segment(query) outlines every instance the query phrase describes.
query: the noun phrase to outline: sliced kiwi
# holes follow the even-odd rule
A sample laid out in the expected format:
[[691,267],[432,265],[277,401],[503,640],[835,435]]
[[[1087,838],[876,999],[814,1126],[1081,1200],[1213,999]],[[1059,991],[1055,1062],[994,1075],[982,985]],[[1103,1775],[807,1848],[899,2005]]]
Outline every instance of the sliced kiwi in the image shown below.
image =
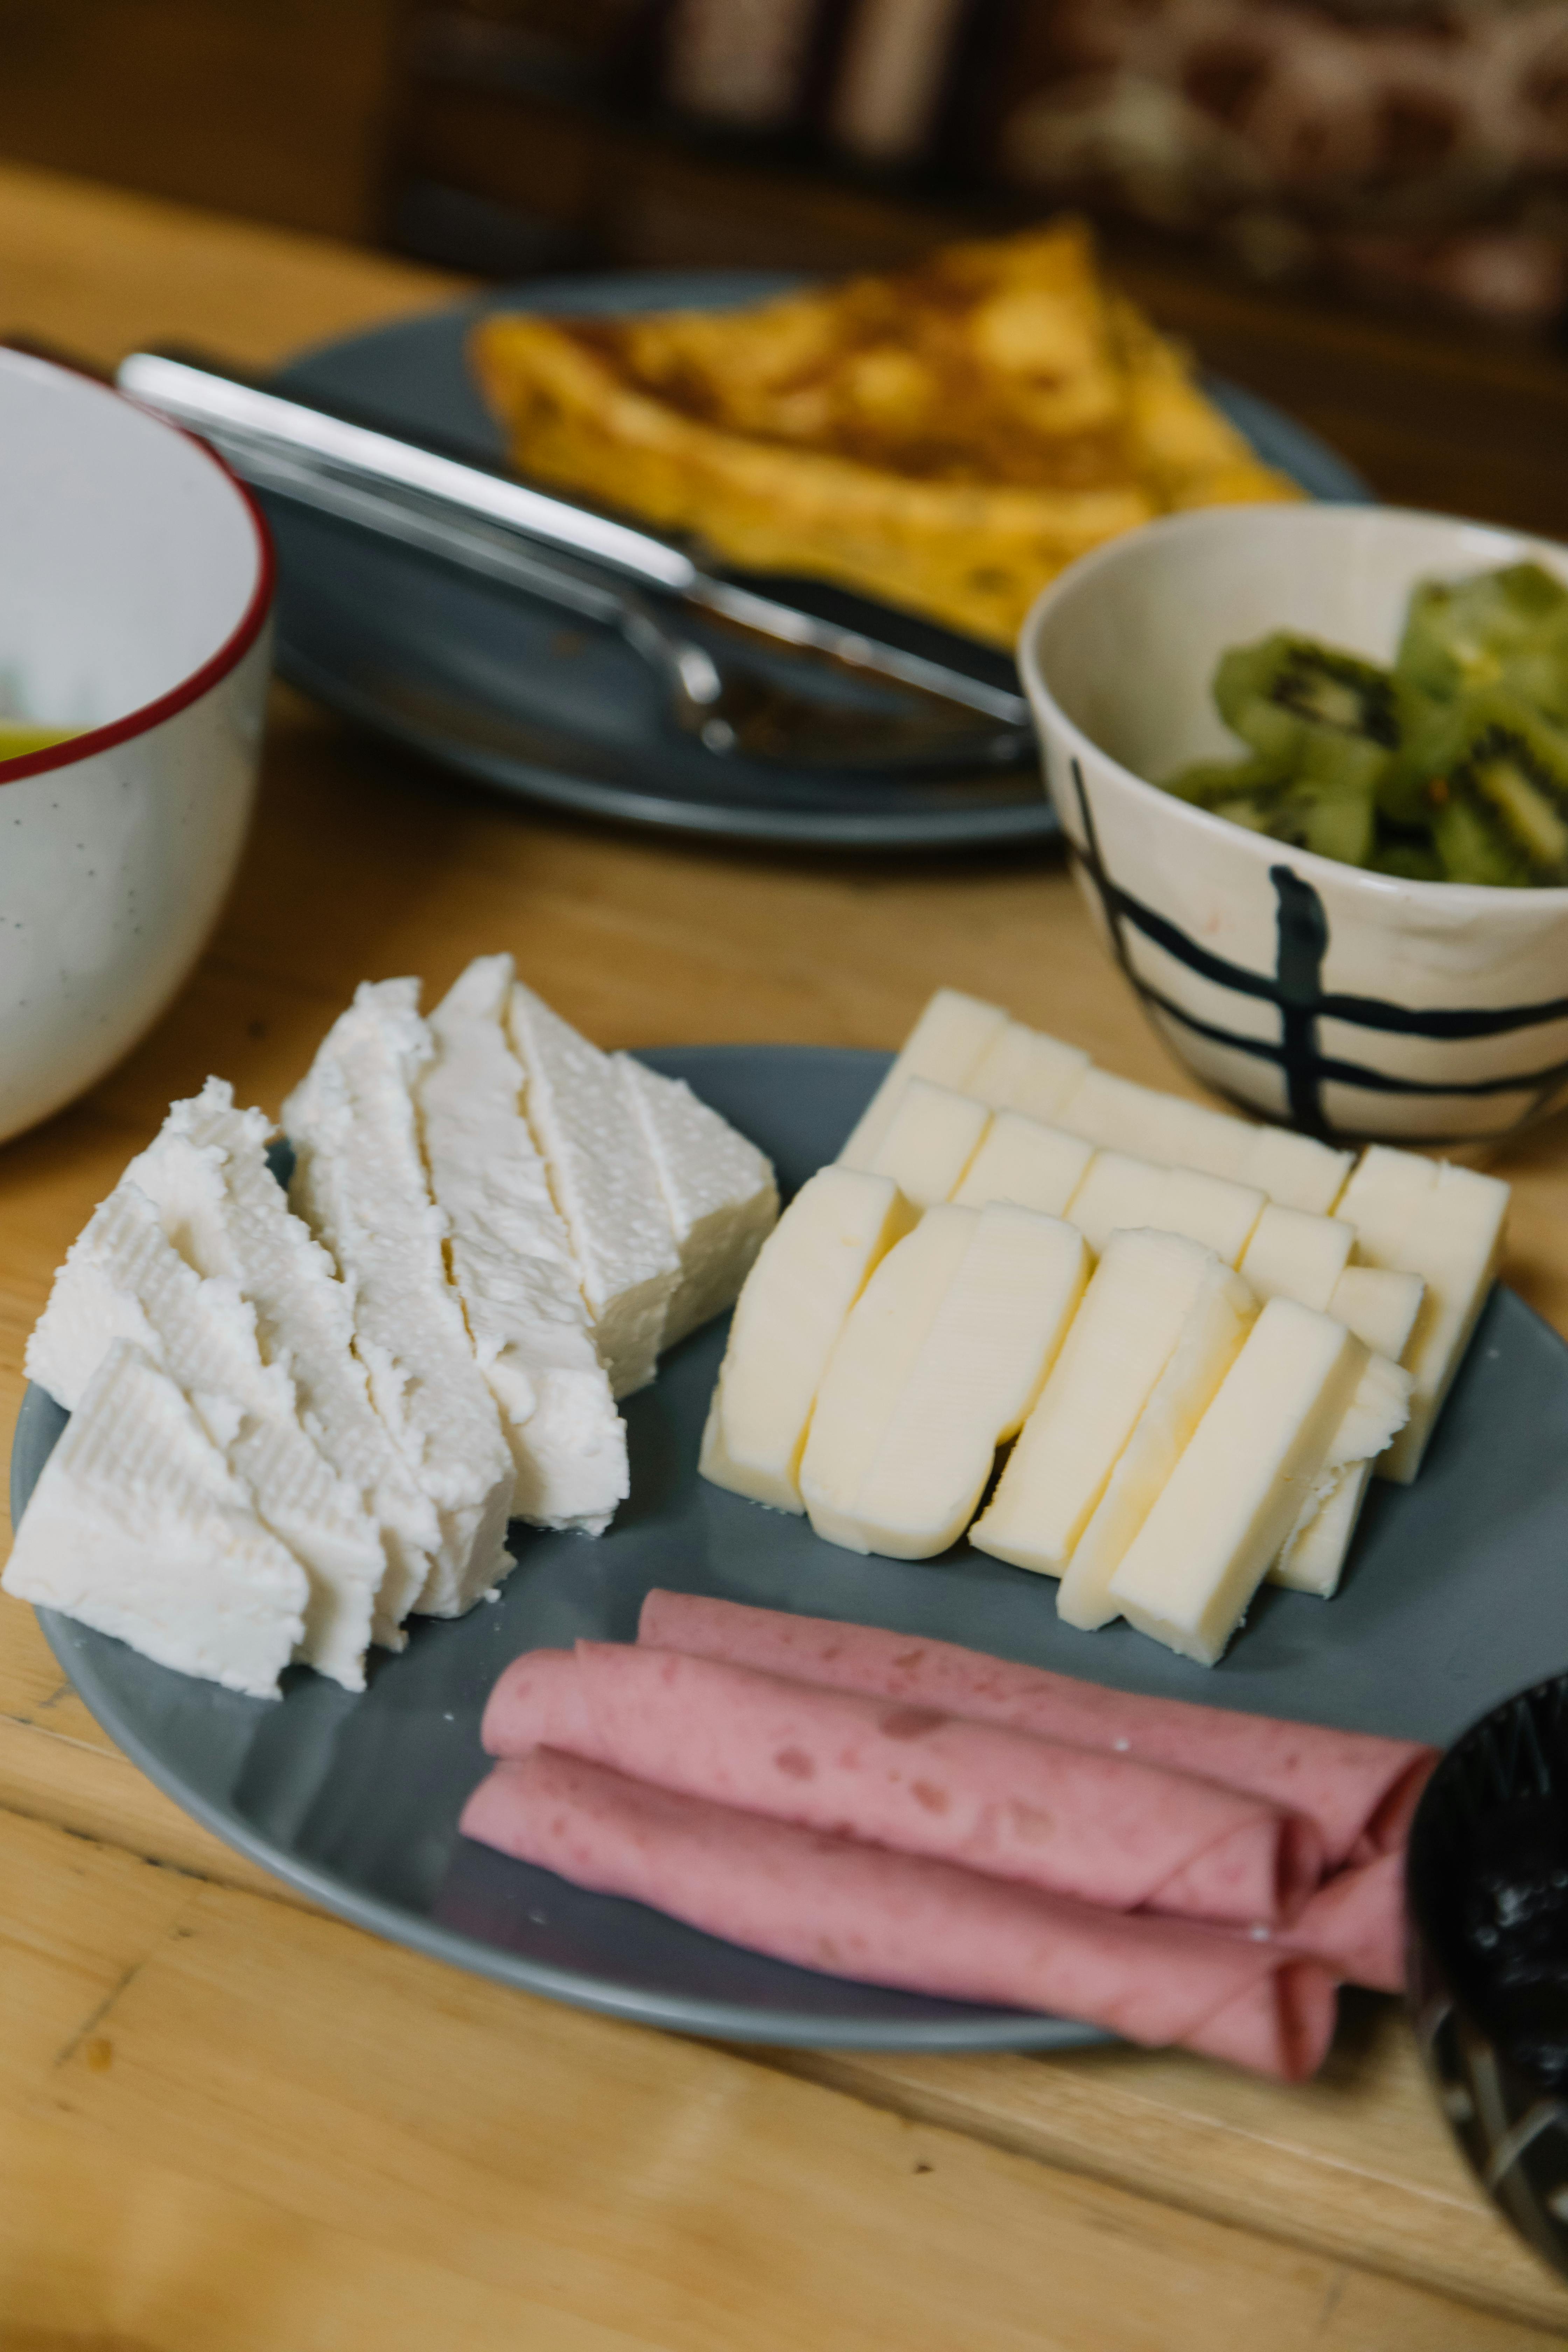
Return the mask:
[[1222,717],[1259,754],[1293,768],[1310,746],[1337,748],[1345,782],[1373,783],[1401,740],[1393,674],[1353,656],[1279,631],[1254,645],[1233,649],[1222,656],[1214,678],[1214,698]]
[[1520,886],[1568,884],[1568,736],[1502,688],[1494,688],[1468,698],[1452,737],[1442,771],[1430,776],[1424,792],[1435,841],[1448,880]]
[[1528,562],[1456,582],[1426,581],[1413,591],[1395,667],[1398,675],[1419,691],[1446,700],[1505,681],[1513,664],[1555,636],[1559,645],[1568,620],[1568,589],[1542,566]]

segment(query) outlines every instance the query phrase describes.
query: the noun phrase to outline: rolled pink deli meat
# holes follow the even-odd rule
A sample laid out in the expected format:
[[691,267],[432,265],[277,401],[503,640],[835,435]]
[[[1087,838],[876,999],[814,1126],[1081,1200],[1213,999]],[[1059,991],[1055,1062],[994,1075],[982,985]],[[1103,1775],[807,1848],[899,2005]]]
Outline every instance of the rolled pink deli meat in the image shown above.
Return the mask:
[[1138,1761],[905,1704],[837,1691],[745,1667],[650,1647],[579,1643],[574,1651],[526,1652],[502,1673],[485,1711],[481,1736],[489,1753],[511,1758],[542,1746],[586,1759],[665,1789],[908,1853],[931,1856],[1119,1910],[1151,1909],[1231,1924],[1288,1927],[1321,1880],[1321,1843],[1312,1823],[1245,1793]]
[[1330,1878],[1285,1932],[1283,1939],[1290,1948],[1322,1960],[1338,1979],[1384,1992],[1403,1992],[1405,1984],[1404,1854],[1395,1851],[1361,1866],[1345,1868]]
[[594,1763],[541,1748],[498,1765],[469,1799],[460,1823],[465,1834],[593,1890],[631,1898],[743,1947],[801,1966],[914,1992],[1075,2017],[1150,2047],[1177,2044],[1291,2081],[1306,2078],[1321,2063],[1333,2031],[1335,1998],[1330,1971],[1281,1948],[1183,1921],[1106,1913],[938,1861],[897,1853],[646,1785]]
[[1438,1750],[1418,1743],[1342,1731],[1194,1703],[1122,1693],[1036,1667],[1012,1664],[954,1644],[700,1596],[654,1590],[644,1602],[638,1641],[911,1706],[924,1706],[1212,1779],[1313,1819],[1321,1833],[1329,1869],[1399,1849]]

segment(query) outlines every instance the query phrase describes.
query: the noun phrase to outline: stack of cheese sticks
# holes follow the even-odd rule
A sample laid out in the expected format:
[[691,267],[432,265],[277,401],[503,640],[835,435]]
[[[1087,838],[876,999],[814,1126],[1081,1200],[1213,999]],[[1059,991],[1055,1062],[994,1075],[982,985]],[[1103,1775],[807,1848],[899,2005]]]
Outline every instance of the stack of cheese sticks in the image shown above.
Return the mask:
[[[836,1162],[804,1187],[762,1254],[738,1305],[703,1443],[704,1475],[762,1503],[808,1514],[817,1533],[851,1549],[931,1558],[962,1535],[1000,1559],[1059,1578],[1059,1612],[1086,1629],[1121,1617],[1205,1664],[1219,1658],[1264,1576],[1326,1598],[1336,1590],[1371,1473],[1412,1480],[1496,1272],[1509,1188],[1493,1178],[1383,1146],[1354,1155],[1130,1084],[978,1001],[944,990],[934,997]],[[1016,1439],[992,1500],[972,1526],[1000,1448]]]
[[279,1671],[295,1658],[359,1690],[370,1643],[401,1648],[408,1615],[459,1616],[509,1572],[508,1521],[600,1534],[628,1491],[626,1433],[615,1402],[652,1380],[659,1350],[731,1304],[778,1213],[773,1173],[765,1157],[679,1083],[590,1045],[521,983],[506,955],[476,960],[426,1020],[414,979],[363,985],[283,1109],[294,1169],[286,1194],[268,1159],[272,1122],[216,1079],[171,1114],[72,1246],[27,1349],[27,1371],[71,1416],[33,1492],[4,1580],[6,1591],[114,1633],[162,1663],[257,1696],[276,1696]]

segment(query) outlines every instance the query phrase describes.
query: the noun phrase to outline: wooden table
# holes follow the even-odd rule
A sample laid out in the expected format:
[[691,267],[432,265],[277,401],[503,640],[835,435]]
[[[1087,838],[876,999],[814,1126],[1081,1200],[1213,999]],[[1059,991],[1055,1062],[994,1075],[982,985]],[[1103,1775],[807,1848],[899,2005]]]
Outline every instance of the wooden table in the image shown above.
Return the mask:
[[[26,1607],[0,1601],[0,2352],[331,2352],[361,2343],[468,2352],[1198,2352],[1258,2341],[1276,2352],[1522,2352],[1568,2330],[1568,2295],[1493,2217],[1452,2154],[1394,2003],[1353,1998],[1324,2076],[1289,2092],[1191,2059],[1110,2049],[1061,2057],[880,2058],[703,2047],[530,2000],[379,1943],[305,1906],[188,1821],[115,1751],[63,1681]],[[937,980],[998,998],[1137,1078],[1181,1084],[1099,953],[1066,876],[1048,857],[925,863],[751,856],[574,824],[493,801],[386,753],[279,691],[258,823],[232,906],[196,977],[152,1038],[85,1101],[0,1152],[0,1417],[20,1402],[22,1345],[66,1244],[167,1105],[216,1070],[274,1109],[358,978],[418,970],[439,990],[472,952],[506,947],[568,1017],[605,1045],[732,1037],[893,1043]],[[0,172],[0,327],[53,338],[106,362],[139,338],[180,332],[262,363],[307,341],[439,300],[445,282],[386,261],[23,173]],[[1498,1163],[1520,1186],[1510,1279],[1568,1327],[1563,1131],[1552,1127]]]

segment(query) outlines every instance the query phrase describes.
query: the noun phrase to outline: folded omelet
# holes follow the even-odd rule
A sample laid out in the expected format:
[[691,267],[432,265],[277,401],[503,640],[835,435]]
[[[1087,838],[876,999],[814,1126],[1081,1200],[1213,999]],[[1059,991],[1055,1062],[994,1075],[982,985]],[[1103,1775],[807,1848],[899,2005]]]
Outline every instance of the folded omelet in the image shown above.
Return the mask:
[[978,637],[1010,646],[1038,589],[1084,551],[1163,511],[1203,504],[1292,499],[1300,493],[1266,466],[1196,387],[1185,358],[1102,280],[1088,230],[1072,220],[1006,238],[943,247],[911,270],[785,296],[752,309],[583,319],[497,313],[474,330],[469,354],[521,473],[700,541],[730,565],[822,577],[927,614]]

